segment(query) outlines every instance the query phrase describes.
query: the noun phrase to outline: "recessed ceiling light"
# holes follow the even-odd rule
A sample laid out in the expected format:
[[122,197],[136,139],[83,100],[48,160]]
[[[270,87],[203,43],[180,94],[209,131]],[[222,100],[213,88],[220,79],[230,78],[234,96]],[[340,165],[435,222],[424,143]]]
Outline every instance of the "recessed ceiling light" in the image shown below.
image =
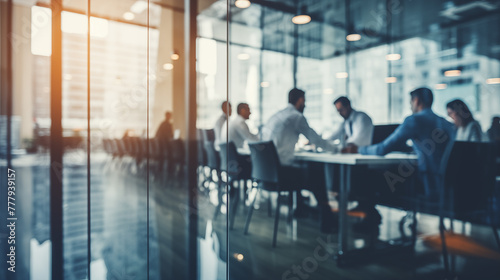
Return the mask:
[[301,25],[302,24],[306,24],[310,22],[311,21],[311,17],[308,15],[297,15],[292,18],[292,22],[295,24]]
[[500,78],[489,78],[491,79],[487,79],[486,82],[488,84],[500,84]]
[[461,75],[461,71],[459,70],[449,70],[444,72],[444,76],[449,77],[454,77],[459,76]]
[[180,58],[179,54],[175,53],[174,52],[171,56],[171,59],[175,61],[179,59]]
[[232,256],[234,256],[234,258],[240,262],[243,261],[244,257],[242,254],[236,253]]
[[126,20],[132,20],[136,17],[135,16],[132,12],[126,12],[123,14],[123,18]]
[[359,41],[361,39],[361,35],[359,34],[357,34],[353,33],[355,34],[350,34],[346,36],[346,40],[349,41]]
[[235,2],[235,6],[242,9],[247,8],[251,5],[251,2],[247,0],[236,0]]
[[136,14],[140,14],[141,13],[148,8],[148,3],[146,1],[140,0],[138,1],[137,1],[131,6],[130,11],[131,11]]
[[346,78],[348,77],[348,73],[346,72],[339,72],[337,73],[336,74],[336,78],[343,79],[341,78]]
[[265,88],[270,86],[270,83],[265,81],[263,82],[261,82],[260,86],[261,84],[261,87]]
[[386,77],[385,80],[386,83],[395,83],[397,82],[397,78],[395,77]]
[[246,60],[250,59],[250,55],[246,53],[241,53],[237,55],[237,58],[240,60]]
[[172,63],[166,63],[164,64],[163,65],[163,69],[166,70],[172,70],[174,67]]
[[436,84],[435,87],[436,90],[443,90],[447,88],[447,84],[443,84],[445,83],[441,84]]
[[399,54],[394,53],[392,54],[387,54],[386,56],[386,60],[393,61],[399,60],[401,59],[401,55]]

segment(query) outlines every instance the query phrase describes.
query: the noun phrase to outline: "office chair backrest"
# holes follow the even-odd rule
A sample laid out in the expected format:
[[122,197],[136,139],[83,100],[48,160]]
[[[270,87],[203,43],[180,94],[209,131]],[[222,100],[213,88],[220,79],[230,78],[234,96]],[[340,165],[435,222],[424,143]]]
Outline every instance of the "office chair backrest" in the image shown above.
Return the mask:
[[229,176],[234,176],[238,175],[240,166],[239,166],[238,162],[238,158],[237,149],[234,143],[233,142],[229,142],[227,143],[223,143],[219,144],[220,150],[220,158],[221,162],[220,167],[221,171],[223,171],[227,172]]
[[488,204],[488,200],[493,196],[496,181],[495,174],[495,147],[490,143],[483,143],[463,142],[455,141],[451,150],[447,163],[444,180],[446,189],[451,191],[453,202],[453,209],[458,219],[462,214],[485,210]]
[[197,139],[198,157],[198,164],[201,166],[206,166],[207,164],[207,156],[204,146],[203,134],[201,129],[197,129]]
[[215,133],[213,129],[209,129],[207,130],[202,130],[202,134],[204,142],[212,142],[212,144],[215,140]]
[[272,141],[268,141],[264,142],[258,142],[250,143],[249,145],[251,153],[252,169],[252,178],[258,181],[273,183],[278,183],[278,176],[279,172],[280,164],[279,158],[274,144]]
[[[390,124],[388,125],[378,125],[374,126],[374,129],[372,139],[372,144],[377,144],[382,142],[396,130],[399,125],[400,124]],[[412,148],[407,145],[405,144],[407,143],[402,143],[401,145],[394,148],[394,151],[403,152],[411,152]]]
[[213,129],[209,129],[211,130],[202,130],[202,134],[203,136],[204,142],[203,146],[207,156],[207,166],[213,169],[219,169],[220,167],[220,160],[218,152],[215,149],[214,143],[215,139],[215,134]]
[[372,144],[376,144],[380,143],[384,140],[391,134],[395,131],[399,124],[391,124],[387,125],[378,125],[374,126],[373,134],[372,139]]
[[184,163],[185,161],[185,152],[184,141],[181,139],[171,139],[169,143],[170,149],[169,149],[171,154],[170,157],[174,162],[179,163]]

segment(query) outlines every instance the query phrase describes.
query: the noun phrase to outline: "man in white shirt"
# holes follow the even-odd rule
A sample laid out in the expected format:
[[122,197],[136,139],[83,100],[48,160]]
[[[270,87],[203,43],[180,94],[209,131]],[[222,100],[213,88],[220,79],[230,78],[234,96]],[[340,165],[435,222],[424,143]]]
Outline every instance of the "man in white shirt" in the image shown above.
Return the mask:
[[214,130],[215,137],[214,141],[215,149],[218,150],[220,149],[219,146],[221,139],[222,127],[223,125],[229,117],[230,115],[231,117],[232,109],[231,105],[228,101],[224,101],[221,106],[223,113],[217,120],[215,123]]
[[[328,203],[328,199],[325,185],[321,179],[324,175],[318,176],[315,174],[306,174],[306,170],[293,166],[294,158],[294,149],[300,134],[304,135],[312,144],[325,149],[331,149],[332,145],[328,141],[321,138],[309,125],[303,114],[305,106],[305,92],[299,89],[295,88],[289,92],[289,103],[286,108],[274,114],[263,127],[262,134],[263,141],[273,140],[282,166],[282,171],[291,182],[301,182],[305,187],[313,192],[318,203],[321,219],[320,223],[321,231],[326,232],[332,232],[336,224],[335,218]],[[313,171],[318,169],[312,169]]]
[[332,140],[338,139],[346,144],[354,144],[358,146],[362,146],[371,145],[374,127],[371,119],[365,112],[357,111],[352,108],[350,100],[346,97],[343,96],[336,99],[333,103],[339,113],[344,119],[343,124],[334,132],[330,138]]
[[[340,140],[342,148],[347,146],[354,145],[359,146],[372,144],[372,140],[374,128],[371,118],[364,112],[354,110],[349,99],[345,96],[341,96],[334,101],[333,104],[344,120],[343,124],[328,138],[332,140]],[[327,188],[338,191],[338,187],[333,187],[339,185],[340,181],[338,177],[339,171],[338,166],[331,164],[325,164],[325,177]],[[368,215],[374,216],[377,222],[381,219],[379,213],[375,211],[375,206],[371,203],[361,200],[360,200],[357,207],[350,211],[360,211]],[[358,176],[368,176],[368,171],[363,167],[358,166],[351,171]]]
[[[225,122],[221,130],[221,143],[228,141],[232,141],[237,148],[243,148],[245,141],[250,142],[259,140],[258,136],[251,133],[248,126],[245,121],[249,119],[251,112],[248,103],[240,103],[237,107],[237,116],[230,120]],[[227,129],[227,134],[225,133]]]
[[299,89],[293,88],[289,94],[289,103],[286,108],[274,114],[268,121],[263,128],[262,135],[264,141],[272,140],[275,145],[282,165],[291,166],[294,160],[294,149],[300,134],[304,135],[311,143],[323,148],[330,148],[331,146],[329,142],[321,138],[309,125],[303,114],[305,106],[305,92]]

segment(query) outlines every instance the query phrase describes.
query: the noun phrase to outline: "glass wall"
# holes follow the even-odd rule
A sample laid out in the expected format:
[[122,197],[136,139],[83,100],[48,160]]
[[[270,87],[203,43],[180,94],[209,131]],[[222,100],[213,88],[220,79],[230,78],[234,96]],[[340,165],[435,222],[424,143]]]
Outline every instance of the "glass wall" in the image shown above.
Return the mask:
[[[306,91],[305,116],[310,126],[323,137],[327,137],[344,121],[332,103],[339,96],[348,96],[354,109],[366,112],[376,125],[401,123],[411,113],[409,91],[425,85],[434,91],[434,112],[447,117],[446,104],[457,97],[465,101],[484,132],[491,126],[491,118],[500,114],[500,36],[495,28],[500,25],[500,1],[325,0],[247,1],[238,0],[160,1],[125,0],[45,1],[0,1],[0,60],[2,72],[0,79],[0,185],[2,189],[0,219],[15,224],[15,230],[4,226],[0,233],[1,262],[0,279],[288,279],[369,278],[373,276],[384,279],[400,275],[411,277],[411,269],[394,263],[344,270],[336,267],[331,256],[318,259],[314,255],[318,246],[335,252],[337,235],[322,235],[316,225],[320,214],[314,209],[305,219],[296,219],[286,207],[277,209],[277,192],[257,192],[250,174],[234,181],[229,173],[231,166],[218,144],[227,144],[228,129],[246,102],[251,113],[244,121],[257,140],[264,126],[274,114],[287,106],[289,90],[296,87]],[[272,249],[273,219],[276,213],[283,219],[278,228],[278,247]],[[311,15],[311,22],[298,26],[291,21],[299,12]],[[299,198],[314,208],[317,202],[310,192],[304,190]],[[371,242],[366,238],[353,235],[351,246],[361,247]],[[15,236],[15,274],[8,270],[12,265],[11,236]],[[244,232],[249,211],[255,211],[248,232]],[[232,104],[232,114],[226,113],[225,100]],[[476,267],[491,269],[490,262]],[[282,198],[282,203],[293,203],[293,199]],[[63,237],[52,240],[53,232]],[[403,213],[387,211],[398,217]],[[215,136],[217,125],[222,132]]]

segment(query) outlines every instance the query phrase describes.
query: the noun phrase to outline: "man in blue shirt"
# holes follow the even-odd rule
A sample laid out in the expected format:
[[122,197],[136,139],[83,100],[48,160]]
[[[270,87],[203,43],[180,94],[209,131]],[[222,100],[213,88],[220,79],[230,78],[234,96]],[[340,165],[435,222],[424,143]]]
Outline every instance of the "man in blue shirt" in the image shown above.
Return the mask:
[[[427,88],[418,88],[410,93],[411,97],[411,107],[413,114],[405,119],[403,123],[386,139],[382,142],[374,145],[358,147],[353,144],[344,149],[343,152],[352,153],[358,153],[368,155],[384,155],[395,150],[408,140],[413,141],[413,149],[418,157],[418,177],[422,184],[426,195],[434,197],[439,194],[439,186],[435,180],[437,173],[440,169],[442,157],[449,141],[453,141],[455,134],[454,126],[443,118],[435,114],[431,108],[433,101],[433,94],[431,90]],[[380,216],[372,212],[373,215],[367,212],[366,225],[380,224]]]

